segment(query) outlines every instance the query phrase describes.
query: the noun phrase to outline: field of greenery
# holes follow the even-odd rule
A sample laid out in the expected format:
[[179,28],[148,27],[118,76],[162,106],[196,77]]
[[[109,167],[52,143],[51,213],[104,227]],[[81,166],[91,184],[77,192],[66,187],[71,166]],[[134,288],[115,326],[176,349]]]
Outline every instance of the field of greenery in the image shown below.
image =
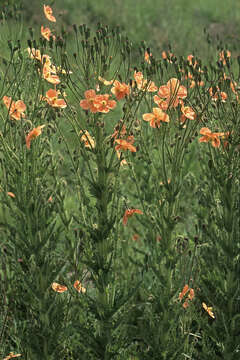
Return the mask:
[[0,199],[0,359],[7,360],[17,357],[28,360],[154,360],[240,360],[240,85],[240,59],[238,55],[240,6],[236,1],[225,2],[221,9],[215,0],[207,4],[202,0],[194,4],[188,0],[163,2],[141,1],[81,1],[60,0],[55,3],[33,2],[31,8],[26,1],[5,0],[1,6],[0,19]]

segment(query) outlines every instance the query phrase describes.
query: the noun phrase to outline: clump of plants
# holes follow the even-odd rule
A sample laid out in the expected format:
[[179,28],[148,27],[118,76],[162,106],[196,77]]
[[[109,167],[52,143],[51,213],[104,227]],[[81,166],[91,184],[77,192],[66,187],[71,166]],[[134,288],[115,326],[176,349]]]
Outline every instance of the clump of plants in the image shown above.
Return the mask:
[[1,107],[0,136],[1,206],[0,210],[1,252],[1,305],[0,356],[6,360],[16,357],[30,359],[160,359],[239,359],[240,318],[239,267],[239,177],[240,173],[239,64],[228,49],[218,49],[216,62],[209,64],[194,56],[177,57],[170,51],[164,51],[159,60],[144,43],[140,44],[138,57],[133,53],[131,41],[118,30],[100,24],[94,33],[85,25],[73,25],[73,40],[63,28],[60,32],[53,26],[59,22],[52,8],[44,4],[45,24],[41,26],[39,38],[30,29],[26,39],[8,40],[8,57],[1,60]]

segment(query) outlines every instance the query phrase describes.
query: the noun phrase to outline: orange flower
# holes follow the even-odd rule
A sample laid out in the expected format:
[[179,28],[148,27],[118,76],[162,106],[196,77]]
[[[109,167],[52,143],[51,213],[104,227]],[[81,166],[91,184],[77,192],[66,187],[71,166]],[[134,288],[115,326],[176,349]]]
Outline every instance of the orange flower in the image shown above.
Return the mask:
[[[187,56],[187,59],[189,63],[189,65],[193,65],[193,62],[192,61],[194,57],[191,53],[190,55]],[[197,64],[196,60],[194,64],[194,65]]]
[[133,137],[129,136],[128,139],[128,141],[123,139],[115,139],[115,142],[119,145],[115,146],[115,149],[116,151],[121,150],[128,150],[132,152],[136,152],[136,147],[135,147],[132,145],[134,141]]
[[94,100],[97,95],[96,94],[95,90],[91,89],[86,91],[85,90],[84,96],[85,94],[85,99],[81,100],[80,102],[80,106],[85,110],[89,110],[93,113],[99,112],[98,111],[98,110],[94,103]]
[[183,288],[182,292],[180,293],[179,294],[179,300],[182,300],[183,298],[189,290],[189,286],[186,284]]
[[127,209],[124,214],[123,219],[123,225],[126,225],[128,220],[132,215],[136,213],[139,214],[143,214],[143,212],[141,210],[137,209]]
[[214,313],[212,311],[212,307],[208,307],[203,301],[202,305],[204,309],[209,315],[211,317],[214,319],[215,317]]
[[33,48],[29,48],[28,46],[28,52],[31,59],[35,59],[39,61],[43,64],[43,62],[46,66],[46,64],[50,66],[51,64],[50,58],[49,56],[45,54],[41,55],[41,54],[40,50]]
[[42,101],[43,100],[47,101],[50,106],[55,107],[62,108],[66,108],[67,105],[64,99],[58,99],[58,96],[59,92],[53,89],[49,89],[46,93],[46,97],[42,97]]
[[93,100],[94,107],[97,109],[97,112],[106,113],[107,113],[111,110],[115,108],[116,104],[117,104],[115,100],[111,100],[109,94],[105,94],[101,95],[96,95],[94,99]]
[[41,55],[40,50],[33,48],[28,47],[28,50],[27,48],[30,58],[39,60],[40,62],[42,58]]
[[204,136],[199,139],[199,142],[207,142],[211,141],[212,146],[215,147],[215,148],[220,146],[220,141],[219,136],[223,136],[224,133],[212,133],[210,129],[206,127],[204,127],[200,129],[200,134]]
[[91,136],[87,130],[82,131],[81,129],[80,134],[80,135],[83,134],[80,139],[82,141],[85,143],[85,147],[92,149],[95,147],[95,143],[93,138]]
[[193,288],[188,288],[190,287],[186,284],[183,288],[182,292],[180,293],[179,294],[179,300],[181,301],[188,292],[188,295],[187,300],[186,298],[182,306],[185,308],[187,308],[189,305],[189,300],[192,301],[195,295],[194,290]]
[[41,26],[41,34],[46,40],[50,41],[50,37],[54,38],[52,39],[54,40],[57,38],[52,34],[50,29],[48,27],[44,28],[45,27]]
[[209,92],[211,97],[212,97],[212,100],[217,101],[220,97],[222,101],[222,102],[226,102],[227,96],[228,95],[224,92],[220,91],[219,87],[217,85],[215,92],[214,92],[212,87],[209,88]]
[[113,84],[114,85],[111,90],[112,93],[116,96],[117,100],[121,100],[122,99],[130,94],[130,89],[129,85],[128,85],[124,83],[120,83],[119,81],[115,80]]
[[194,300],[193,299],[195,295],[194,289],[191,288],[189,292],[188,297],[190,300]]
[[190,300],[186,299],[183,304],[182,306],[186,309],[189,305],[189,301]]
[[100,76],[99,75],[98,80],[101,81],[104,85],[109,86],[107,85],[112,85],[114,81],[115,80],[111,80],[109,81],[105,79]]
[[153,113],[149,113],[143,114],[143,119],[150,122],[150,126],[154,128],[159,128],[161,124],[161,122],[169,122],[169,116],[159,108],[153,108]]
[[21,120],[21,118],[25,118],[25,116],[24,111],[26,110],[26,106],[22,100],[17,100],[19,101],[14,102],[11,97],[4,96],[3,99],[3,101],[9,111],[10,117],[16,120]]
[[13,198],[15,198],[15,194],[11,192],[7,192],[7,195]]
[[45,63],[43,67],[43,71],[42,75],[44,79],[52,84],[56,85],[60,83],[60,80],[57,74],[56,73],[56,69],[54,65],[50,65],[49,63]]
[[223,49],[219,54],[219,60],[224,64],[222,65],[226,65],[226,61],[228,58],[229,60],[231,56],[231,52],[228,50],[224,51]]
[[21,354],[15,354],[12,352],[10,352],[8,356],[3,359],[4,360],[10,360],[10,359],[22,356]]
[[187,120],[185,119],[195,120],[196,118],[196,114],[195,112],[191,107],[182,105],[181,109],[182,113],[181,117],[180,118],[180,122],[183,123]]
[[146,62],[150,64],[151,62],[150,57],[152,57],[152,53],[149,54],[148,51],[145,51],[145,53],[144,57]]
[[44,5],[44,13],[47,19],[52,22],[56,22],[56,18],[52,15],[53,12],[51,7],[47,5]]
[[179,99],[182,99],[186,98],[187,94],[187,90],[184,86],[180,85],[179,79],[173,78],[167,82],[167,85],[164,85],[159,88],[158,95],[161,98],[166,100],[168,104],[168,107],[174,107],[178,106],[179,103]]
[[162,57],[163,59],[169,61],[167,62],[172,63],[172,59],[174,56],[174,54],[169,51],[168,52],[164,51],[162,53]]
[[86,290],[82,285],[79,280],[77,280],[73,283],[75,284],[73,285],[76,290],[80,293],[81,291],[81,293],[85,293],[86,291]]
[[147,81],[147,80],[143,78],[143,76],[142,72],[136,72],[135,70],[134,74],[134,78],[136,82],[138,90],[141,90],[150,92],[154,92],[158,90],[158,89],[153,81]]
[[53,282],[52,284],[52,288],[55,292],[62,293],[68,290],[68,288],[66,286],[62,285],[58,284],[60,283]]
[[162,98],[161,98],[157,95],[155,95],[153,99],[154,99],[154,101],[158,106],[158,107],[164,111],[167,111],[169,107],[169,103],[167,101]]
[[31,131],[30,132],[26,137],[26,145],[28,149],[30,149],[30,145],[32,140],[39,136],[42,132],[42,128],[46,127],[44,126],[46,125],[42,125],[40,126],[39,126],[35,128]]

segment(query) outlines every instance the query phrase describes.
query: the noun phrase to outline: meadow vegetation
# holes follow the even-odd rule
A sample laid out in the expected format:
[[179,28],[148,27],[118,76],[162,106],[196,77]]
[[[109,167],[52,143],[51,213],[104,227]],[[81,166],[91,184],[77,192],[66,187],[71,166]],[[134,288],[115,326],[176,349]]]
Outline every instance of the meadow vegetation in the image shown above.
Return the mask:
[[[0,63],[0,198],[0,257],[0,358],[6,360],[17,357],[29,360],[47,359],[140,360],[147,359],[238,360],[240,356],[240,228],[239,224],[240,208],[239,180],[240,176],[240,134],[239,97],[240,59],[237,55],[237,38],[231,29],[228,11],[232,11],[231,18],[238,21],[238,12],[225,3],[225,17],[211,4],[206,14],[203,0],[193,8],[187,0],[166,9],[161,1],[154,9],[152,2],[114,1],[106,14],[107,2],[82,1],[76,9],[74,1],[60,1],[56,5],[34,3],[30,8],[10,0],[2,7],[0,39],[1,46]],[[204,19],[209,30],[209,22],[225,24],[224,36],[219,41],[213,32],[206,31],[207,42],[199,41],[198,49],[190,50],[191,38],[198,42],[199,30],[186,21],[184,28],[176,19],[193,11]],[[157,41],[158,32],[166,36]],[[167,20],[176,26],[169,29]]]

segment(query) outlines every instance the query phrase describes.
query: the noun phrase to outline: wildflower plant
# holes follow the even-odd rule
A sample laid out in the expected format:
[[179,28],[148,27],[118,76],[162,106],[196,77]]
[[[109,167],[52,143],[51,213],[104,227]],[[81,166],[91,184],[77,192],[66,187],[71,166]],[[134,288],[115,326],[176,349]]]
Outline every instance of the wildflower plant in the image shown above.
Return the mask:
[[159,59],[141,42],[138,59],[130,40],[115,29],[99,24],[94,33],[85,25],[73,25],[71,34],[59,26],[58,12],[45,3],[43,10],[45,19],[39,30],[39,38],[35,38],[32,29],[27,42],[10,40],[8,60],[0,64],[1,75],[0,92],[1,106],[0,135],[1,207],[0,212],[1,250],[1,309],[0,356],[10,358],[23,356],[27,359],[78,359],[80,354],[83,359],[202,359],[237,358],[239,350],[239,182],[239,116],[238,79],[230,51],[220,50],[215,64],[205,64],[191,53],[187,58],[175,56],[171,51],[164,51]]

